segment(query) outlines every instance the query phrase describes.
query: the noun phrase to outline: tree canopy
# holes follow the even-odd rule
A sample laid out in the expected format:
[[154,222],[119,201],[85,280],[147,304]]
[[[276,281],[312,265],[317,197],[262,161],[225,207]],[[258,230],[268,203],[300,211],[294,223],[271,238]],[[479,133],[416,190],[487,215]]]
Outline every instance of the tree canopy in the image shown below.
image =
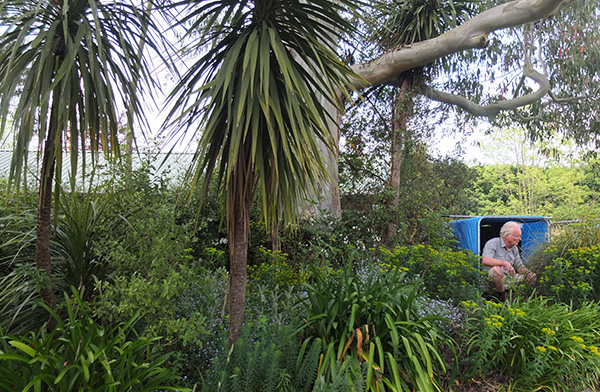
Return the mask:
[[[459,60],[446,67],[443,77],[421,86],[421,93],[431,99],[456,106],[475,116],[495,117],[502,113],[509,113],[511,121],[527,122],[532,137],[542,137],[552,132],[559,132],[582,143],[593,141],[600,128],[595,115],[580,117],[581,113],[598,113],[600,85],[599,7],[596,1],[550,0],[535,1],[519,0],[494,6],[487,3],[480,4],[483,11],[459,26],[437,37],[408,45],[400,45],[365,63],[352,65],[352,69],[363,79],[354,80],[357,87],[393,84],[395,76],[411,69],[439,61],[450,56],[460,56]],[[488,93],[483,93],[486,84]]]

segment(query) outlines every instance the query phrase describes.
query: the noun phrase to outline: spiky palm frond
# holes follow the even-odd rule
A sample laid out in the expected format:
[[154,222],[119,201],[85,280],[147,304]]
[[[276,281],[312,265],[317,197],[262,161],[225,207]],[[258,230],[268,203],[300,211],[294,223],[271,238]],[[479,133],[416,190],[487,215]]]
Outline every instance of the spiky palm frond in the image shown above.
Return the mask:
[[468,20],[476,11],[477,2],[448,0],[377,0],[375,7],[378,11],[374,13],[373,24],[374,28],[373,36],[386,50],[403,45],[408,45],[436,37]]
[[194,170],[194,185],[203,177],[208,181],[215,172],[219,181],[227,187],[228,222],[234,222],[232,203],[239,203],[256,189],[260,191],[266,222],[279,207],[291,221],[295,217],[295,207],[305,191],[327,177],[327,167],[320,148],[320,142],[330,149],[334,148],[328,124],[331,117],[326,106],[340,107],[338,96],[348,88],[349,69],[339,61],[329,45],[334,44],[338,31],[349,28],[348,24],[340,15],[342,8],[351,2],[309,1],[294,0],[218,1],[199,1],[185,2],[191,9],[183,23],[189,23],[203,34],[200,46],[210,47],[190,68],[173,91],[172,99],[177,110],[170,114],[179,124],[177,130],[201,134]]

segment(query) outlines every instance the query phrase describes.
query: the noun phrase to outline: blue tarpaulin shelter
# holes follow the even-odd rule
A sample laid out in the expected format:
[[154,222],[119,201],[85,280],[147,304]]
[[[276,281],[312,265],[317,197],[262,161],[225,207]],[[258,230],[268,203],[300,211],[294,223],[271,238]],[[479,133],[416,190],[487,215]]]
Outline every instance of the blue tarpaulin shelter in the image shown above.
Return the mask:
[[458,240],[458,247],[464,250],[470,250],[477,255],[481,255],[485,243],[492,238],[499,236],[501,226],[508,221],[515,221],[522,224],[522,238],[519,245],[524,263],[527,263],[536,246],[548,240],[550,233],[550,221],[548,217],[536,216],[479,216],[456,220],[449,223]]

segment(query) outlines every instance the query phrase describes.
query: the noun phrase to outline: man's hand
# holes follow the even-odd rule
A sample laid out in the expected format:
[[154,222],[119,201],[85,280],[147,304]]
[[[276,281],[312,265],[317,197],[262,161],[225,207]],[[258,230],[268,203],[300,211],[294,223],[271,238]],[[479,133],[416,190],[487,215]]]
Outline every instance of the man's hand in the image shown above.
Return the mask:
[[526,274],[526,278],[528,282],[528,283],[533,284],[536,282],[537,277],[535,273],[531,271],[528,271]]
[[516,272],[512,265],[508,262],[507,263],[506,261],[504,266],[509,274],[512,275],[514,275]]

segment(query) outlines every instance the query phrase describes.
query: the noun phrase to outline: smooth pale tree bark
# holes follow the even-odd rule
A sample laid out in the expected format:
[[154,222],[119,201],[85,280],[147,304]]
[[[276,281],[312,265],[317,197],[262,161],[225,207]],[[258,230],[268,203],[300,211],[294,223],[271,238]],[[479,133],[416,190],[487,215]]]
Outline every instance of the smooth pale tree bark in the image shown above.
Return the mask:
[[[339,189],[339,176],[337,164],[338,156],[338,152],[319,142],[321,150],[329,167],[330,173],[329,183],[319,184],[320,192],[320,196],[309,194],[309,198],[313,199],[314,204],[308,207],[311,213],[320,213],[314,209],[329,211],[333,216],[341,218],[341,207]],[[339,146],[340,134],[340,130],[339,126],[341,119],[341,114],[331,102],[330,102],[320,95],[319,99],[321,103],[333,116],[326,120],[328,128],[331,130],[334,146]]]
[[474,17],[462,25],[435,38],[395,49],[368,63],[355,65],[351,67],[354,72],[364,80],[354,79],[354,85],[359,88],[389,83],[394,77],[407,70],[424,65],[451,54],[467,50],[485,48],[489,41],[488,35],[492,32],[506,28],[520,26],[526,23],[549,17],[564,7],[577,0],[518,0],[489,9]]
[[[341,114],[340,110],[333,104],[332,100],[318,93],[317,98],[320,104],[331,116],[324,119],[327,127],[331,133],[331,138],[332,146],[327,145],[321,141],[318,141],[319,149],[328,167],[330,178],[323,182],[315,185],[315,189],[307,189],[306,192],[307,203],[303,206],[302,210],[305,216],[316,215],[320,215],[322,211],[327,211],[337,218],[341,218],[341,208],[339,188],[338,157],[337,145],[339,147]],[[336,53],[336,45],[339,38],[331,32],[327,35],[327,39],[321,41],[332,53]],[[304,68],[309,74],[313,72],[309,68],[305,63],[305,60],[296,54],[293,54],[297,62],[305,64]]]
[[[467,50],[482,49],[488,45],[490,33],[502,29],[519,26],[549,17],[577,0],[518,0],[494,7],[483,12],[472,18],[460,26],[432,39],[418,42],[411,45],[398,47],[367,63],[350,66],[358,77],[353,80],[354,87],[360,89],[385,84],[396,85],[395,78],[403,72],[428,64],[446,56]],[[538,83],[538,88],[532,93],[486,105],[479,105],[461,96],[428,88],[420,92],[430,99],[458,106],[475,115],[482,116],[493,116],[502,111],[511,110],[537,102],[550,92],[550,85],[547,77],[534,69],[526,63],[522,75]],[[337,155],[330,162],[334,172],[331,178],[337,178]],[[337,124],[331,128],[333,135],[339,134],[339,127]],[[331,210],[332,215],[341,215],[341,210]],[[337,188],[337,184],[330,184],[330,189]],[[331,205],[331,208],[339,208],[339,205]],[[334,113],[333,119],[339,115]],[[335,190],[329,192],[335,194]]]
[[[408,105],[412,104],[412,80],[408,77],[401,80],[400,84],[400,88],[395,92],[393,106],[392,130],[391,141],[392,145],[391,150],[392,159],[391,163],[390,186],[393,195],[390,201],[390,205],[394,211],[397,210],[400,199],[400,188],[401,172],[403,152],[407,138],[407,115]],[[382,239],[383,243],[390,246],[397,231],[397,226],[394,222],[390,222],[387,227]]]

